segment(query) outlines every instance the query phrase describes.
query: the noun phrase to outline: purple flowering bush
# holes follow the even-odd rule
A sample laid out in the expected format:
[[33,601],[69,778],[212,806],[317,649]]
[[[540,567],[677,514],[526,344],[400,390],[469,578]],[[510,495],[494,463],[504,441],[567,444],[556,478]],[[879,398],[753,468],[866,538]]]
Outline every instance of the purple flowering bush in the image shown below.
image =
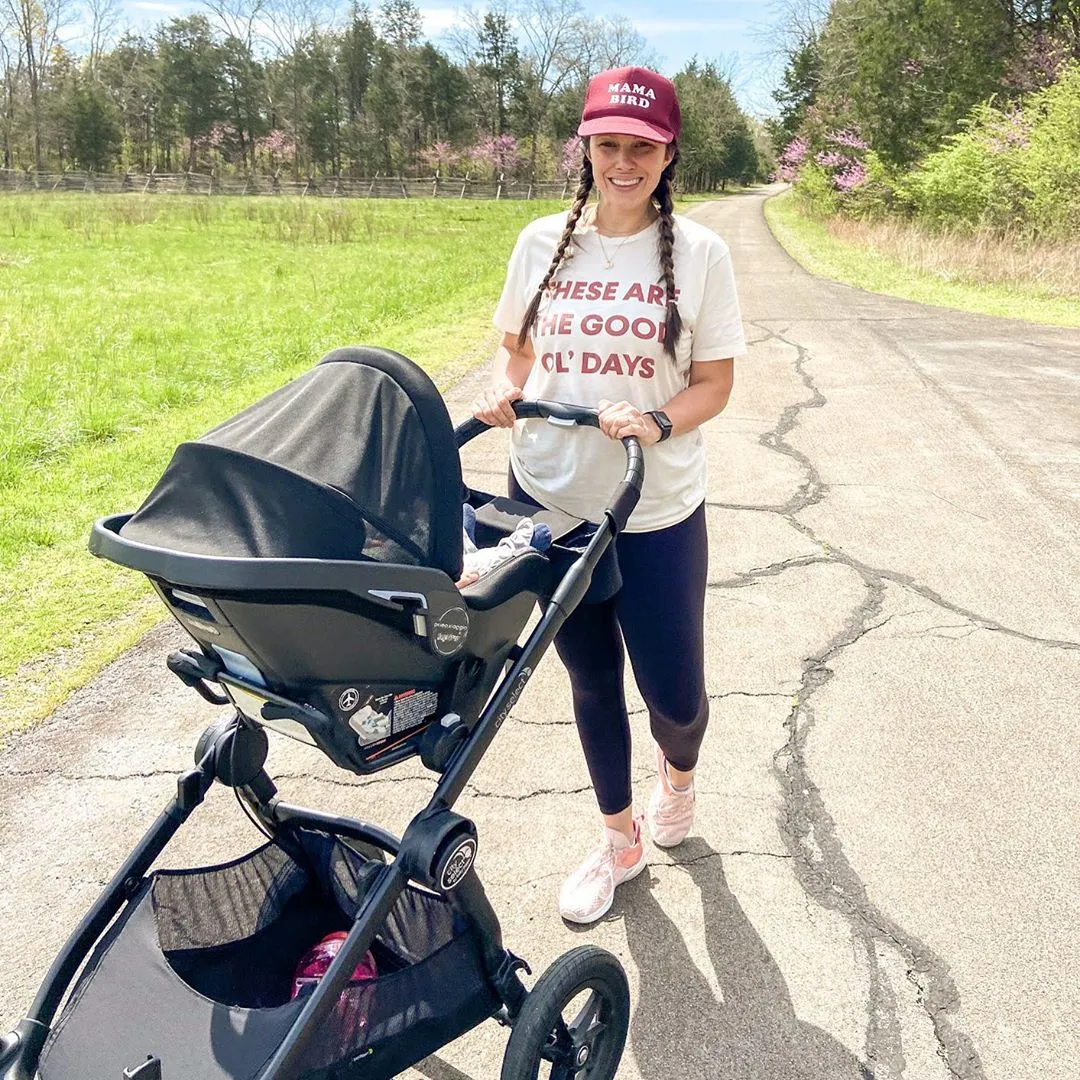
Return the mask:
[[801,137],[797,137],[786,146],[777,157],[777,169],[772,179],[794,184],[798,180],[799,171],[809,154],[810,147],[808,141]]
[[810,124],[810,132],[791,141],[780,153],[774,178],[794,184],[797,197],[807,212],[820,215],[841,212],[855,216],[864,216],[882,211],[891,205],[893,192],[880,161],[854,125],[832,128]]

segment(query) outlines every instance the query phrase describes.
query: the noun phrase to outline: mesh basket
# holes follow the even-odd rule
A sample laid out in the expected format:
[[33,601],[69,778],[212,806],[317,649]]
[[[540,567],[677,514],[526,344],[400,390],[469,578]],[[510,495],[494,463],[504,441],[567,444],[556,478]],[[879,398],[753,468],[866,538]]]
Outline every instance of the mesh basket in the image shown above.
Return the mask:
[[[273,842],[231,863],[200,869],[156,872],[95,949],[46,1047],[40,1067],[41,1080],[119,1080],[125,1071],[152,1056],[160,1058],[164,1080],[251,1080],[259,1074],[299,1015],[304,1000],[289,1001],[293,973],[300,957],[329,931],[348,929],[378,866],[322,834],[302,833],[300,845],[290,854]],[[376,980],[348,986],[306,1047],[301,1076],[306,1080],[373,1080],[394,1075],[493,1014],[501,1005],[484,974],[480,935],[472,921],[450,901],[410,888],[400,898],[371,947],[380,972]]]

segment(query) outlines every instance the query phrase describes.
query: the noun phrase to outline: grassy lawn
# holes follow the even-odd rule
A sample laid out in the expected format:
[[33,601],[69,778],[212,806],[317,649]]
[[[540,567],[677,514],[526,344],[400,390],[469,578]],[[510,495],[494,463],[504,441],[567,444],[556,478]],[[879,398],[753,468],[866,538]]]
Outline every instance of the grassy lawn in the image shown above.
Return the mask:
[[393,347],[420,363],[441,387],[454,380],[478,345],[491,335],[490,320],[514,237],[525,222],[563,204],[537,202],[365,201],[157,196],[16,196],[0,198],[0,739],[46,715],[75,687],[128,646],[164,612],[141,577],[91,558],[85,544],[94,518],[135,508],[153,485],[178,442],[192,438],[303,371],[335,345],[362,343]]
[[775,237],[802,266],[814,274],[860,288],[936,306],[1054,325],[1080,327],[1080,278],[1076,273],[1077,256],[1074,245],[1020,247],[1005,240],[936,235],[902,223],[851,222],[840,219],[826,223],[808,219],[799,212],[790,193],[766,201],[764,214]]

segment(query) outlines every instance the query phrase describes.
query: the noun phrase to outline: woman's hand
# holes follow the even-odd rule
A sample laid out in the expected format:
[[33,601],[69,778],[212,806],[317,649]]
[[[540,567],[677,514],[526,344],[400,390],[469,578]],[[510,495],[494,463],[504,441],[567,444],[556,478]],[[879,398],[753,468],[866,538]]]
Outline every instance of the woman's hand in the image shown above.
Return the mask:
[[651,417],[645,415],[627,401],[615,403],[603,398],[598,404],[600,430],[611,439],[619,439],[630,436],[636,437],[643,446],[650,446],[659,442],[661,433],[658,426]]
[[473,416],[493,427],[512,427],[516,419],[511,402],[524,398],[522,390],[507,379],[502,379],[482,391],[472,404]]

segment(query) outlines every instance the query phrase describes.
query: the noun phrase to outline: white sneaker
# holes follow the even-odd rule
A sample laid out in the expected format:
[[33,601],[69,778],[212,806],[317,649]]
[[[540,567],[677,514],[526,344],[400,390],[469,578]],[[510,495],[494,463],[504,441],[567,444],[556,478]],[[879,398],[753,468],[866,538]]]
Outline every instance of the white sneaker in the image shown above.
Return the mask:
[[634,842],[620,832],[606,827],[599,843],[589,854],[579,868],[572,873],[563,884],[559,899],[560,914],[568,921],[581,924],[591,923],[601,918],[612,906],[615,887],[637,876],[647,865],[641,834],[641,819],[634,818]]

